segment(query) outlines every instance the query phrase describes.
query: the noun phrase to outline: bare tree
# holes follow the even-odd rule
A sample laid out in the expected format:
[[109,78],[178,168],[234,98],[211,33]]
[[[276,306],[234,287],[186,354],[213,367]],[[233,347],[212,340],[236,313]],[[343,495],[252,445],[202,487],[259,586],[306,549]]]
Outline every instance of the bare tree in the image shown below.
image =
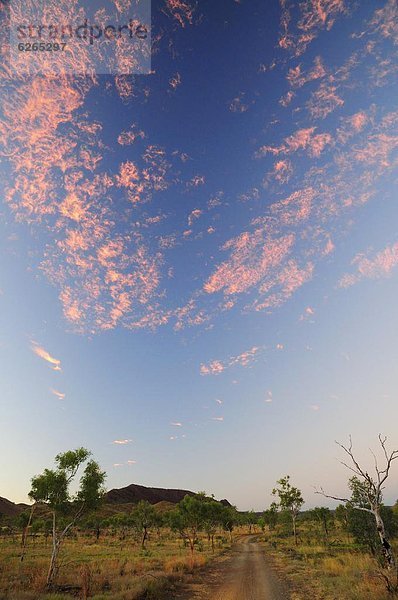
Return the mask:
[[373,515],[387,569],[391,570],[396,566],[396,562],[392,548],[387,536],[384,523],[381,515],[382,499],[382,495],[385,483],[390,473],[392,462],[398,458],[398,449],[388,453],[386,446],[387,437],[383,437],[379,434],[378,438],[383,452],[384,463],[382,467],[379,464],[375,454],[371,451],[374,459],[375,475],[371,475],[360,466],[354,455],[352,440],[350,435],[348,447],[336,442],[343,450],[349,458],[351,465],[341,461],[345,467],[353,472],[362,484],[362,490],[367,502],[367,506],[359,505],[352,502],[352,499],[342,498],[326,494],[322,488],[315,493],[321,494],[326,497],[350,504],[353,508],[367,512]]

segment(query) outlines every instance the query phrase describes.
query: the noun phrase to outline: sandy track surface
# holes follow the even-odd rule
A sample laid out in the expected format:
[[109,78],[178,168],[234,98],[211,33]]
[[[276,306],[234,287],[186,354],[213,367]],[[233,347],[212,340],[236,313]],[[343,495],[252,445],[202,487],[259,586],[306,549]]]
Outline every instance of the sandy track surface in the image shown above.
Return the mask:
[[267,559],[263,549],[257,542],[257,536],[246,536],[235,544],[230,552],[220,560],[215,560],[213,564],[199,575],[193,583],[186,585],[181,594],[175,596],[175,600],[287,600],[291,598],[287,585],[281,581]]

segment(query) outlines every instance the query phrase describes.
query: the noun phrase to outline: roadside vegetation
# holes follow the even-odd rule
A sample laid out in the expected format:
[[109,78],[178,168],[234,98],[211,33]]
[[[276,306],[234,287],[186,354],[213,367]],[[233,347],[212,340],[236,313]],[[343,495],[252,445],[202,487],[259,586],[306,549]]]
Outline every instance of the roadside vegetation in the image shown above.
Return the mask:
[[175,583],[230,547],[234,537],[234,532],[242,518],[234,507],[224,505],[203,493],[186,497],[177,505],[164,502],[153,505],[146,501],[141,501],[134,505],[111,505],[103,503],[105,475],[86,449],[81,448],[58,455],[55,460],[55,466],[32,478],[30,496],[34,502],[30,510],[22,512],[15,518],[0,517],[0,600],[69,599],[73,597],[98,600],[112,599],[119,600],[170,599]]
[[393,506],[383,505],[383,492],[398,451],[388,452],[385,438],[379,437],[382,459],[380,465],[374,455],[373,476],[357,462],[351,440],[348,446],[339,445],[349,460],[344,465],[350,469],[347,498],[340,498],[319,488],[320,498],[334,498],[334,507],[319,506],[306,511],[302,493],[288,474],[280,478],[272,491],[274,502],[262,513],[237,511],[235,507],[219,502],[202,492],[186,496],[177,504],[163,502],[153,505],[144,500],[134,504],[111,504],[103,502],[105,474],[84,447],[61,454],[55,458],[55,466],[32,478],[30,496],[33,501],[32,507],[13,517],[0,516],[0,600],[68,600],[74,598],[101,600],[171,600],[175,589],[182,580],[189,581],[194,571],[228,550],[239,536],[252,534],[263,545],[280,575],[289,582],[294,600],[329,600],[340,598],[347,600],[384,600],[398,596],[397,562],[398,542],[398,502]]
[[341,463],[352,473],[348,481],[349,497],[341,498],[325,492],[321,487],[316,493],[339,502],[335,509],[321,506],[305,511],[300,510],[304,502],[300,490],[291,485],[289,476],[281,477],[272,493],[279,499],[257,519],[257,525],[262,531],[262,538],[268,553],[272,555],[283,572],[294,585],[297,600],[308,596],[326,600],[340,598],[347,600],[384,600],[398,596],[398,569],[396,558],[398,551],[398,501],[392,506],[384,506],[383,493],[393,462],[398,456],[398,451],[388,452],[386,445],[386,439],[378,436],[382,458],[380,464],[373,453],[373,473],[360,465],[354,453],[351,438],[348,447],[338,443],[348,460]]

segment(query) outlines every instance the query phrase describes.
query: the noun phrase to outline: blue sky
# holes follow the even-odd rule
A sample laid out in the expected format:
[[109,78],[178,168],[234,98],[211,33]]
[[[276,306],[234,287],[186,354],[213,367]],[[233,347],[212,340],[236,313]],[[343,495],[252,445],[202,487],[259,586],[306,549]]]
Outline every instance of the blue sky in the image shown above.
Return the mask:
[[[0,394],[2,420],[0,494],[15,501],[26,501],[30,478],[51,464],[56,453],[84,444],[108,471],[107,488],[135,484],[203,490],[228,499],[242,509],[265,509],[276,480],[287,473],[302,491],[308,507],[321,503],[312,486],[321,486],[343,495],[349,475],[335,458],[342,457],[333,440],[345,441],[351,433],[361,459],[372,462],[368,447],[377,448],[377,434],[386,434],[391,448],[397,447],[397,314],[398,252],[396,195],[398,132],[396,67],[398,40],[395,2],[350,3],[343,0],[300,3],[226,0],[222,2],[167,0],[152,3],[153,73],[128,79],[34,76],[7,71],[2,75],[1,184],[4,201],[1,213],[0,347],[2,371]],[[385,495],[388,502],[396,501],[398,477],[394,473]]]

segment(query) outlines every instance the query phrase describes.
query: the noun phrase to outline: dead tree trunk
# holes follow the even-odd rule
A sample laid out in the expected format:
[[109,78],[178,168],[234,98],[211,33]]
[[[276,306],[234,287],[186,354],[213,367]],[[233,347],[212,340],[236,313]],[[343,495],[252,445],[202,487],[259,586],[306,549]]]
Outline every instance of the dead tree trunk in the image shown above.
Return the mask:
[[377,531],[380,541],[382,548],[382,550],[388,569],[391,569],[395,567],[396,563],[395,557],[391,546],[387,538],[384,523],[380,513],[380,507],[376,506],[377,507],[373,507],[372,512],[375,518]]
[[375,475],[369,475],[368,471],[361,467],[354,455],[352,441],[350,436],[348,447],[336,442],[350,458],[351,464],[341,463],[347,468],[353,472],[361,485],[361,493],[362,499],[359,503],[357,498],[353,503],[351,499],[337,497],[326,494],[322,489],[316,492],[321,494],[326,497],[351,504],[354,509],[365,511],[373,515],[386,567],[390,571],[396,567],[396,562],[394,554],[386,532],[384,523],[381,514],[382,501],[384,485],[389,476],[391,467],[393,461],[398,458],[398,449],[388,453],[386,446],[386,442],[387,438],[380,435],[378,437],[382,451],[384,460],[384,466],[380,468],[377,458],[373,452]]

